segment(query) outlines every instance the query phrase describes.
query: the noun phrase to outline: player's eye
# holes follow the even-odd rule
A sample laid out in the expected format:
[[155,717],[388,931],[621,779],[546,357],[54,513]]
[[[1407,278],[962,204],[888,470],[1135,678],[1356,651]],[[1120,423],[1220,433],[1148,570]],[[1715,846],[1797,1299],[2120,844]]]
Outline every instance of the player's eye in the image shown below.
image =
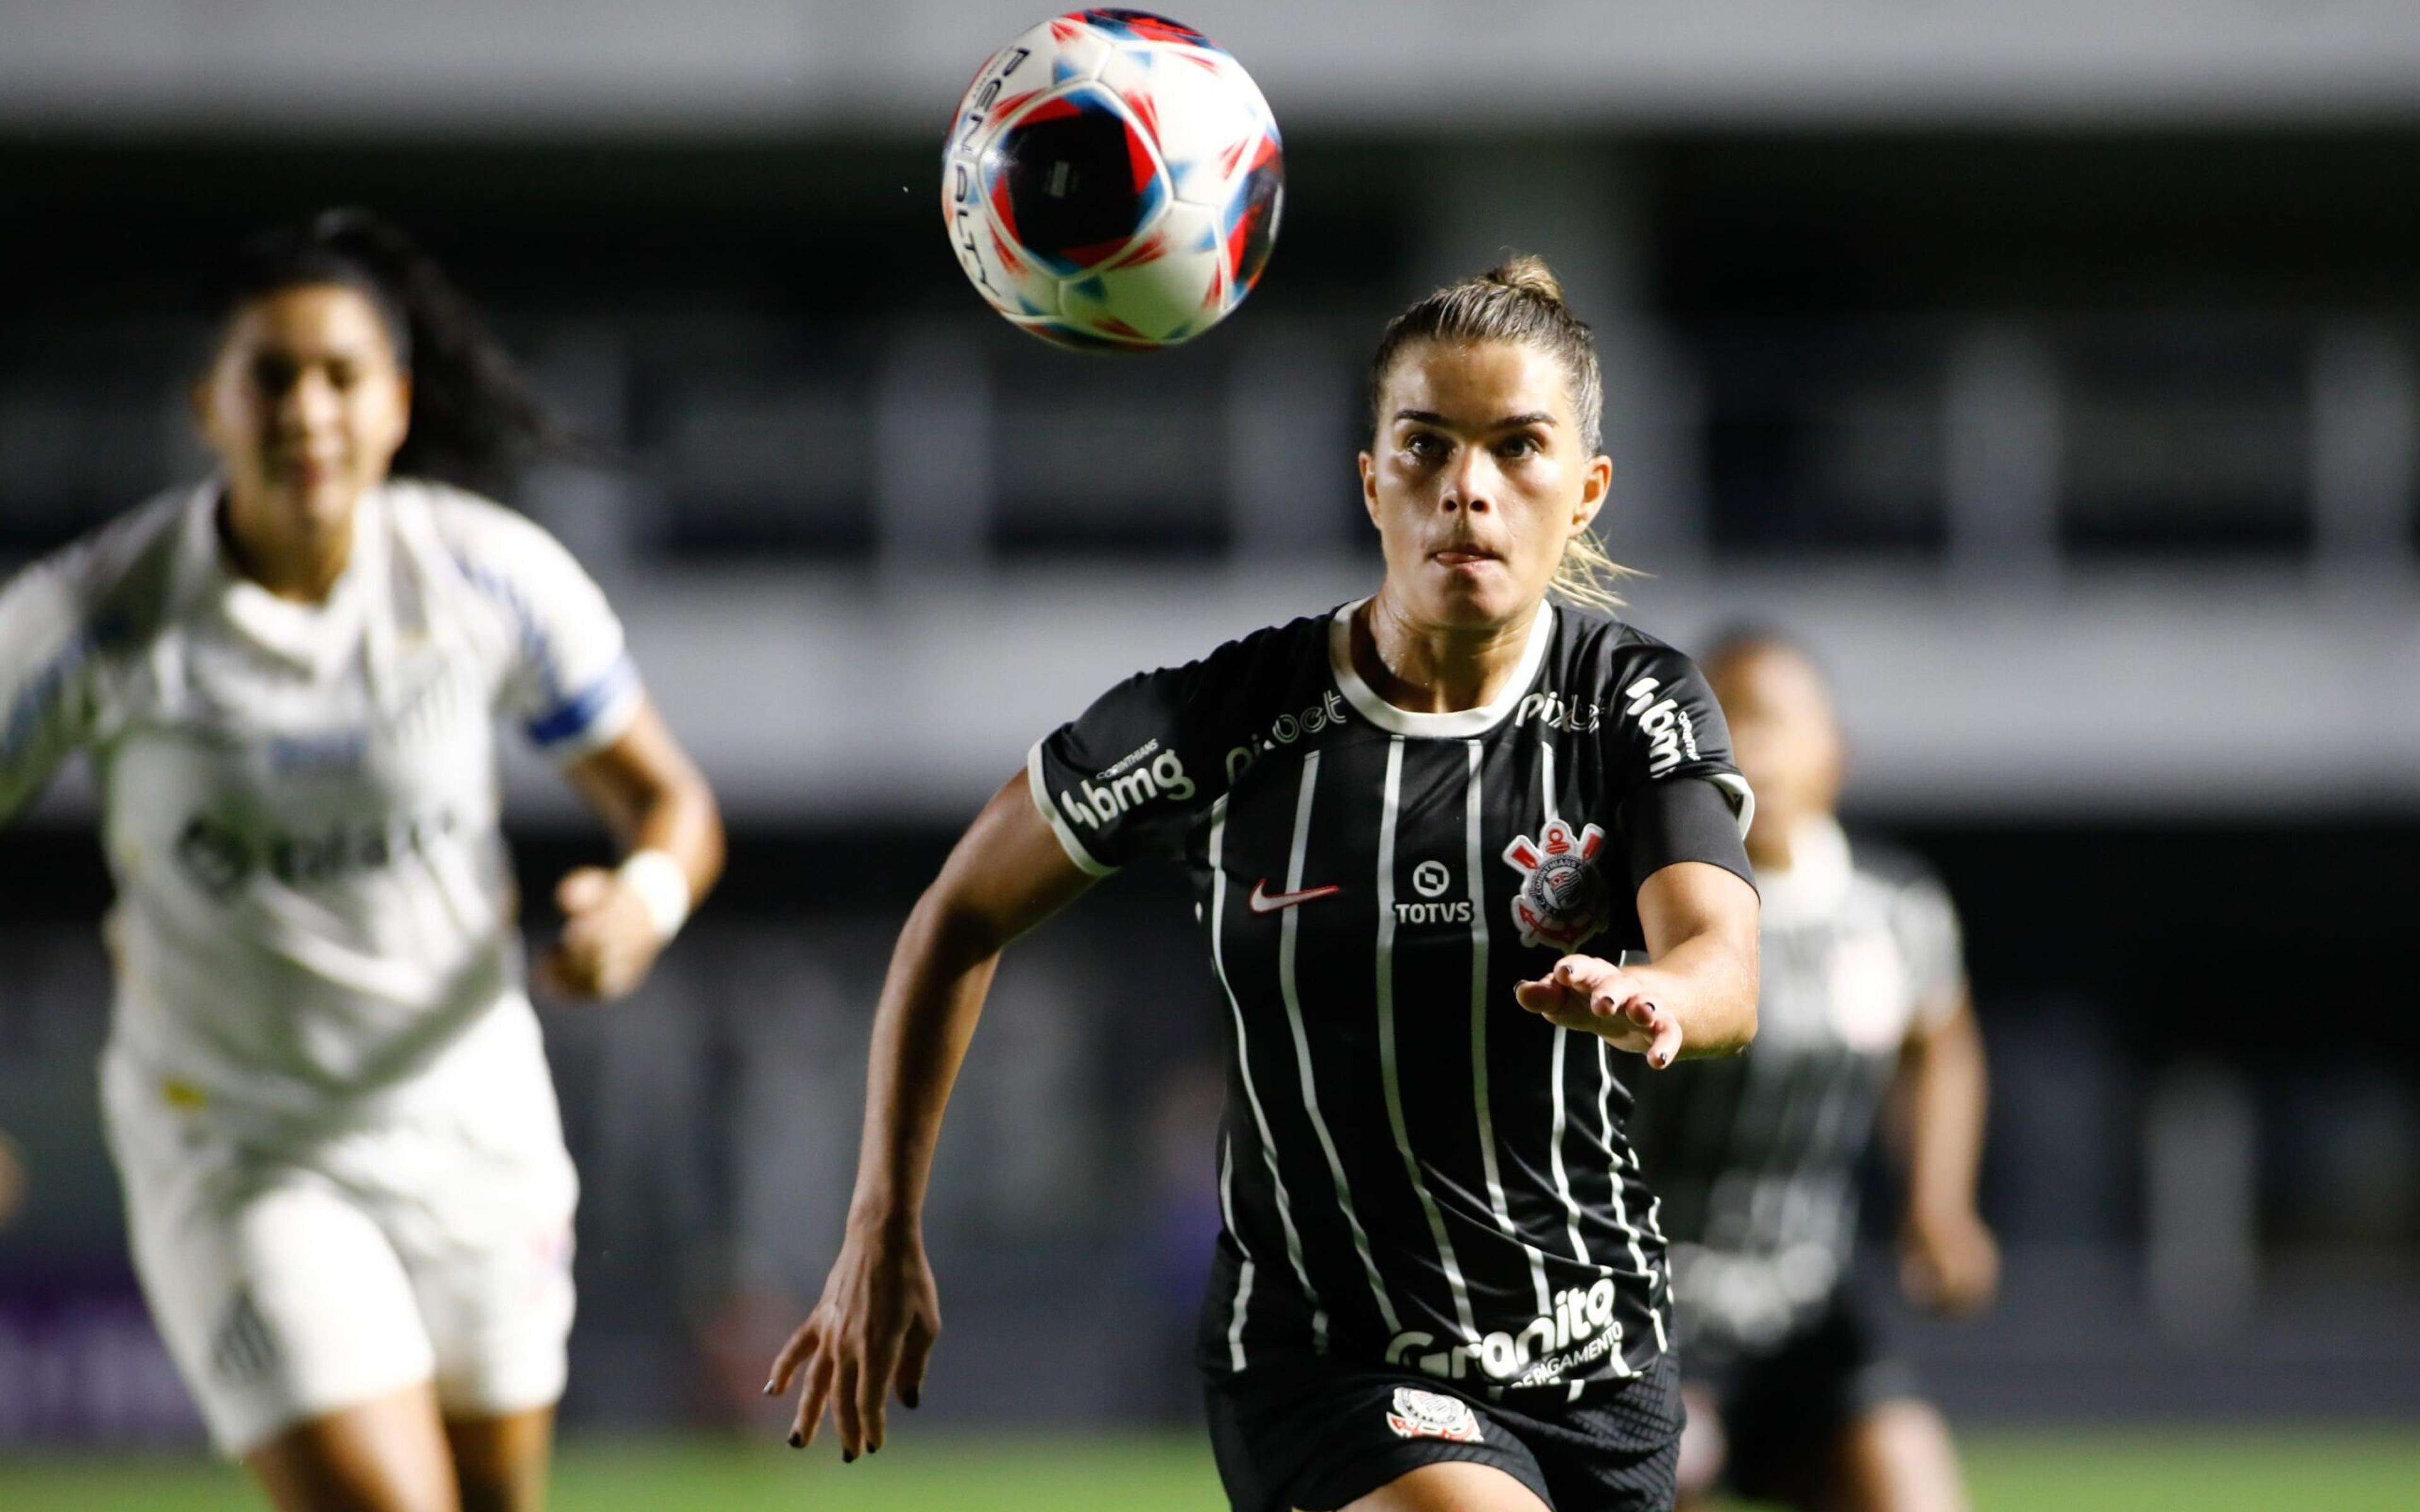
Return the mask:
[[348,363],[337,362],[327,364],[326,375],[331,385],[340,392],[349,391],[357,381],[357,371]]
[[1539,455],[1542,450],[1541,444],[1535,435],[1520,434],[1507,438],[1498,443],[1496,449],[1497,456],[1509,460],[1526,459]]
[[1402,448],[1418,461],[1428,462],[1439,460],[1449,454],[1450,447],[1445,439],[1433,432],[1416,430],[1404,439]]
[[251,369],[251,378],[256,389],[264,395],[275,396],[284,394],[293,387],[299,376],[296,364],[282,357],[263,357],[255,361]]

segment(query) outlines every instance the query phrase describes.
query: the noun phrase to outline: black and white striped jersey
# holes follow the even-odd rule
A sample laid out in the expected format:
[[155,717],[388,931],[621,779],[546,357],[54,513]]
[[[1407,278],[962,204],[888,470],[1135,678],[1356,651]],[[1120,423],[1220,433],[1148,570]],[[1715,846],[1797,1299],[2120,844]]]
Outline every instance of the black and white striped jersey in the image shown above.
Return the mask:
[[1202,661],[1129,679],[1032,751],[1032,792],[1073,860],[1096,875],[1151,855],[1187,867],[1233,1022],[1232,1057],[1218,1176],[1225,1221],[1204,1319],[1202,1357],[1219,1372],[1269,1368],[1311,1353],[1407,1366],[1475,1386],[1556,1387],[1632,1375],[1666,1347],[1668,1277],[1651,1195],[1622,1131],[1641,1061],[1521,1011],[1512,991],[1574,949],[1614,959],[1643,945],[1634,893],[1648,874],[1680,860],[1702,860],[1748,875],[1740,837],[1752,808],[1718,706],[1685,656],[1613,619],[1571,609],[1542,609],[1516,673],[1491,705],[1448,714],[1411,714],[1386,703],[1351,669],[1350,606],[1225,644]]
[[1823,819],[1793,833],[1792,868],[1758,873],[1762,898],[1759,1034],[1749,1053],[1727,1061],[1686,1062],[1648,1080],[1633,1121],[1634,1138],[1663,1205],[1685,1338],[1718,1349],[1768,1347],[1821,1309],[1845,1273],[1856,1232],[1861,1165],[1902,1046],[1916,1026],[1942,1022],[1964,1001],[1959,923],[1945,890],[1916,864],[1878,852],[1853,853],[1837,825]]

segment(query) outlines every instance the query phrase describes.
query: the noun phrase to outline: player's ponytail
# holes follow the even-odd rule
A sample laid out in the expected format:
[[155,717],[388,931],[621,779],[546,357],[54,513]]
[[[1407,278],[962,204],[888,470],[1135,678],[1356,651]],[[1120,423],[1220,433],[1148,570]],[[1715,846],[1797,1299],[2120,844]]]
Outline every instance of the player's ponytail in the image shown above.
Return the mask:
[[212,293],[213,313],[222,321],[248,301],[298,285],[338,283],[368,297],[384,320],[399,363],[413,378],[409,434],[393,465],[393,471],[495,494],[508,493],[523,466],[547,452],[567,449],[569,440],[459,290],[400,227],[365,208],[334,208],[256,235],[241,244],[221,271]]
[[[1593,456],[1602,447],[1603,378],[1590,328],[1571,311],[1559,280],[1542,257],[1522,253],[1477,275],[1432,292],[1388,322],[1368,369],[1367,401],[1373,436],[1383,426],[1384,388],[1404,350],[1419,343],[1518,342],[1551,354],[1563,367],[1585,453]],[[1621,607],[1620,583],[1637,572],[1613,561],[1591,528],[1573,536],[1566,546],[1550,587],[1555,594],[1568,603],[1608,610]]]

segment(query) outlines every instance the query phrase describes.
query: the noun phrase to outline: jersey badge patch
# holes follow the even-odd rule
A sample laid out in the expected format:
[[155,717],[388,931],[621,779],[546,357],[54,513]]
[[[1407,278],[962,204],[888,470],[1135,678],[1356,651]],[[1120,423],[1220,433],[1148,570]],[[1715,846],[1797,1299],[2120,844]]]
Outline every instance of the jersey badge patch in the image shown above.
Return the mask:
[[1609,889],[1595,858],[1606,838],[1601,828],[1591,823],[1576,833],[1560,818],[1550,820],[1537,840],[1519,836],[1503,851],[1503,859],[1524,876],[1511,907],[1525,947],[1547,946],[1568,952],[1605,930],[1609,920]]
[[1402,1439],[1432,1438],[1457,1443],[1475,1443],[1483,1442],[1481,1427],[1471,1406],[1458,1397],[1411,1387],[1398,1387],[1394,1389],[1392,1411],[1386,1415],[1389,1427]]

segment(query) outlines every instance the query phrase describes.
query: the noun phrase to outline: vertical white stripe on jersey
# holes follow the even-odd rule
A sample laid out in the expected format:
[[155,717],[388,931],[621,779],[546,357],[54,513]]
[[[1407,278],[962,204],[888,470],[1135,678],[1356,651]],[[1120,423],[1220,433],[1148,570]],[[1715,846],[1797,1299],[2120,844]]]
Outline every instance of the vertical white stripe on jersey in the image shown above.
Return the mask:
[[1290,1264],[1312,1310],[1314,1350],[1325,1353],[1327,1332],[1326,1315],[1304,1265],[1299,1237],[1291,1213],[1290,1200],[1278,1163],[1276,1146],[1252,1078],[1245,1023],[1231,985],[1223,958],[1223,918],[1227,882],[1221,867],[1228,797],[1222,795],[1213,805],[1208,851],[1212,886],[1212,948],[1214,969],[1233,1013],[1237,1038],[1237,1060],[1243,1083],[1261,1137],[1264,1158],[1271,1177]]
[[[1654,1273],[1644,1254],[1639,1232],[1627,1214],[1620,1143],[1610,1123],[1609,1096],[1613,1083],[1609,1044],[1600,1036],[1597,1044],[1600,1073],[1599,1112],[1606,1148],[1611,1154],[1609,1169],[1611,1204],[1615,1225],[1622,1231],[1637,1272],[1652,1290]],[[1650,1312],[1660,1349],[1668,1349],[1661,1309],[1651,1307]],[[1635,1374],[1618,1350],[1612,1355],[1620,1375]]]
[[1222,1139],[1219,1184],[1220,1207],[1228,1232],[1234,1236],[1242,1257],[1236,1290],[1232,1305],[1232,1319],[1229,1333],[1232,1366],[1238,1374],[1246,1369],[1247,1363],[1243,1338],[1254,1274],[1254,1265],[1249,1247],[1243,1242],[1234,1220],[1232,1195],[1233,1157],[1231,1140]]
[[1471,1044],[1474,1100],[1485,1182],[1494,1214],[1504,1235],[1519,1243],[1528,1257],[1540,1316],[1552,1319],[1555,1310],[1541,1251],[1522,1240],[1512,1219],[1500,1175],[1492,1120],[1487,1048],[1489,982],[1487,974],[1489,933],[1486,912],[1481,836],[1483,811],[1482,752],[1481,741],[1466,742],[1468,771],[1466,808],[1466,872],[1472,908]]
[[[1562,1145],[1568,1125],[1565,1077],[1569,1030],[1558,1026],[1556,1029],[1552,1066],[1553,1092],[1553,1119],[1550,1145],[1550,1165],[1558,1193],[1566,1207],[1569,1236],[1575,1258],[1584,1264],[1592,1263],[1581,1232],[1582,1211],[1570,1183]],[[1554,748],[1551,743],[1542,739],[1540,747],[1541,807],[1544,822],[1552,822],[1557,816]],[[1578,1382],[1575,1382],[1575,1400]]]
[[1390,1126],[1411,1186],[1421,1206],[1435,1242],[1466,1345],[1477,1347],[1480,1338],[1466,1284],[1439,1211],[1426,1184],[1410,1143],[1400,1091],[1395,1031],[1392,957],[1395,930],[1394,868],[1404,736],[1395,734],[1390,741],[1384,783],[1375,880],[1378,929],[1375,955],[1377,1027],[1384,1092]]
[[1567,1045],[1571,1031],[1556,1026],[1552,1057],[1552,1126],[1549,1149],[1550,1166],[1557,1192],[1566,1209],[1568,1234],[1575,1259],[1584,1264],[1591,1263],[1581,1231],[1582,1211],[1571,1186],[1561,1146],[1567,1128],[1565,1076]]
[[[1292,1035],[1304,1104],[1326,1160],[1339,1206],[1349,1227],[1377,1307],[1390,1337],[1402,1332],[1400,1319],[1392,1305],[1354,1205],[1337,1148],[1318,1105],[1312,1064],[1298,997],[1295,969],[1299,912],[1297,907],[1284,910],[1280,919],[1280,988]],[[1315,749],[1304,756],[1286,886],[1288,892],[1301,891],[1309,826],[1313,808],[1320,754]]]

